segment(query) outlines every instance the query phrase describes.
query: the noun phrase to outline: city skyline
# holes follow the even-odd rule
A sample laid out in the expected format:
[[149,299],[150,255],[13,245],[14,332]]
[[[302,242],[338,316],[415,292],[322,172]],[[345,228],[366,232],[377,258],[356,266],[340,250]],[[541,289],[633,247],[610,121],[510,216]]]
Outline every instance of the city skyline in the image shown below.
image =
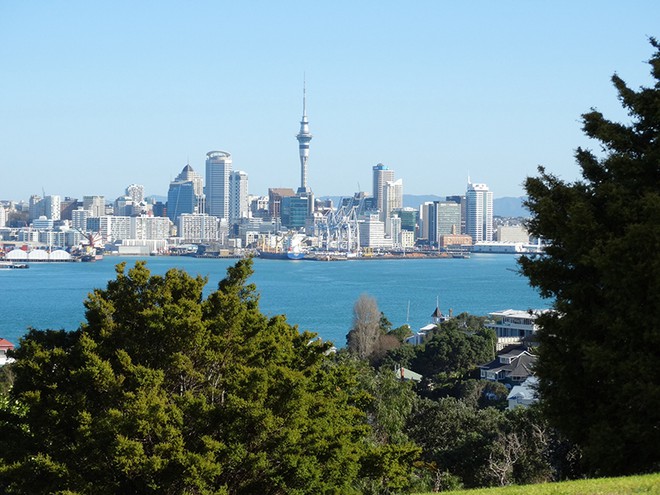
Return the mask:
[[[626,121],[609,78],[616,72],[634,88],[650,83],[646,61],[652,54],[646,37],[653,35],[660,5],[651,1],[547,4],[475,2],[465,6],[438,2],[311,5],[301,3],[225,5],[207,1],[184,6],[168,1],[154,5],[117,2],[111,8],[74,0],[66,3],[3,3],[0,7],[0,55],[6,75],[0,83],[0,99],[2,104],[0,162],[3,169],[0,198],[20,200],[38,194],[80,197],[88,193],[118,198],[128,183],[144,184],[146,195],[166,196],[169,184],[185,164],[202,171],[206,152],[224,148],[232,154],[234,167],[250,174],[250,194],[266,195],[268,188],[298,187],[301,169],[297,139],[301,86],[306,78],[306,110],[314,130],[314,142],[307,169],[307,183],[317,196],[346,196],[369,189],[371,167],[381,162],[404,180],[406,194],[454,194],[463,190],[468,175],[488,185],[500,197],[523,195],[521,182],[541,164],[564,179],[575,180],[579,172],[572,156],[577,146],[595,147],[581,133],[579,117],[593,106],[614,120]],[[214,36],[213,19],[221,20],[221,36]]]

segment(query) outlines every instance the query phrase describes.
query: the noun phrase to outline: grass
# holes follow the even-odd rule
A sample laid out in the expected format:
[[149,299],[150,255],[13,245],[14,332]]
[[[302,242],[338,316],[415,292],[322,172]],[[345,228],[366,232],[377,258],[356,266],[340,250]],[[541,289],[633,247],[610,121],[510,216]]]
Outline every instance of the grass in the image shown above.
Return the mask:
[[[521,486],[512,486],[484,489],[462,490],[447,492],[442,492],[442,495],[631,495],[636,494],[653,495],[660,494],[660,473],[649,475],[613,478],[604,478]],[[420,495],[433,495],[429,493]]]

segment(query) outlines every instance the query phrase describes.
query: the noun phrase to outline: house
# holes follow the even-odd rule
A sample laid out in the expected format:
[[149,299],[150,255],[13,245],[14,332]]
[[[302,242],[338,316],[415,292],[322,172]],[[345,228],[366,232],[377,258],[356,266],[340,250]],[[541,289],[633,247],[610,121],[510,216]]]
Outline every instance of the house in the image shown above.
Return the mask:
[[405,343],[416,345],[424,343],[429,333],[436,329],[440,324],[452,318],[452,309],[449,310],[449,315],[444,315],[437,305],[431,316],[431,323],[421,328],[412,336],[405,339]]
[[14,359],[7,356],[7,350],[14,350],[14,345],[10,342],[4,338],[0,338],[0,366],[10,363],[14,361]]
[[510,410],[520,406],[526,407],[538,401],[537,393],[536,389],[538,384],[538,379],[534,376],[530,376],[522,383],[513,387],[507,397],[508,403],[508,409]]
[[533,366],[536,360],[536,356],[532,355],[525,347],[517,346],[511,346],[504,349],[497,355],[495,360],[480,366],[480,378],[488,380],[502,382],[515,385],[523,382],[533,374]]
[[484,325],[495,331],[497,338],[496,350],[499,351],[510,345],[520,345],[524,343],[530,343],[535,341],[535,334],[538,329],[535,321],[538,316],[549,310],[534,310],[526,311],[507,309],[507,310],[489,313],[491,320]]

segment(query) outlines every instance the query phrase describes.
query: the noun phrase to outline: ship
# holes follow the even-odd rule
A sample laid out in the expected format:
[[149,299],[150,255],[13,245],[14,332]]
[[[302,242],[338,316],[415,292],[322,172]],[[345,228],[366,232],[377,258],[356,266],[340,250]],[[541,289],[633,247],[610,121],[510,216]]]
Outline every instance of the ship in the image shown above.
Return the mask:
[[269,246],[265,246],[258,251],[258,257],[266,259],[277,259],[300,260],[304,259],[307,253],[302,244],[306,236],[299,233],[292,233],[281,236],[272,236],[272,242]]

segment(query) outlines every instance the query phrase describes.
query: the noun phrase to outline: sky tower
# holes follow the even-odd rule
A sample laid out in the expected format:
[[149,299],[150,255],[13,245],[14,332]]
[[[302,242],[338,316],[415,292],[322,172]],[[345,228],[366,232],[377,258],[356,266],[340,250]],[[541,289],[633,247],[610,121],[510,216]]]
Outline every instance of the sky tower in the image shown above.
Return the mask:
[[309,144],[313,136],[309,131],[309,125],[306,113],[306,93],[305,82],[303,88],[303,112],[302,119],[300,123],[300,130],[296,137],[299,143],[299,152],[301,168],[301,182],[300,187],[298,190],[299,193],[309,192],[307,185],[307,163],[309,155]]

